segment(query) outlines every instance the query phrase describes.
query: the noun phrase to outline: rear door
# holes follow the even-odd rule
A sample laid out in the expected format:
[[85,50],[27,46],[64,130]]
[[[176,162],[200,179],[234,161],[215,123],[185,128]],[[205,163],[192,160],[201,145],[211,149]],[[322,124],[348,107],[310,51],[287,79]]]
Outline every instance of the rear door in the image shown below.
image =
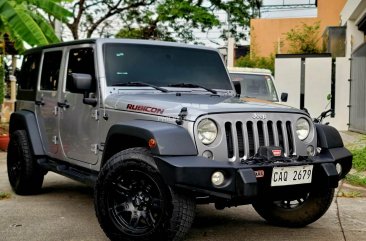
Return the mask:
[[60,80],[60,68],[61,68],[63,52],[61,48],[60,49],[44,50],[42,58],[42,63],[40,81],[38,86],[39,90],[36,97],[36,113],[40,128],[45,150],[48,155],[52,157],[56,157],[57,152],[59,151],[58,126],[58,114],[57,110],[58,94],[58,88]]

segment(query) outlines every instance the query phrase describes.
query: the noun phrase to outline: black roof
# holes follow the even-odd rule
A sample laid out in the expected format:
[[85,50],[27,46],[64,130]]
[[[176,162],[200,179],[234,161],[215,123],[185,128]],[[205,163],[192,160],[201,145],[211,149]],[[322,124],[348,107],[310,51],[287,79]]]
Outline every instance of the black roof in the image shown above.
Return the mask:
[[25,51],[25,54],[35,52],[42,51],[40,50],[51,48],[60,47],[76,45],[82,44],[86,44],[95,43],[96,41],[96,39],[84,39],[80,40],[77,40],[62,42],[59,43],[42,46],[29,49],[30,50]]

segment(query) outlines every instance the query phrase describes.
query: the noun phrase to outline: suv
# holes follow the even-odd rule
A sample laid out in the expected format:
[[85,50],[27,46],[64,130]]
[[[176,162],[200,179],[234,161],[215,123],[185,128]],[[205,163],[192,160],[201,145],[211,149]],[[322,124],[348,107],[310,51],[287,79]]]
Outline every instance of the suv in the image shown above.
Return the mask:
[[232,81],[234,85],[236,92],[245,98],[253,98],[260,99],[273,102],[277,102],[279,101],[274,83],[273,82],[273,77],[270,70],[264,69],[240,67],[228,67],[229,74]]
[[352,165],[352,155],[344,146],[338,131],[328,125],[314,124],[308,114],[300,110],[276,104],[244,101],[235,92],[219,52],[209,48],[153,41],[112,39],[96,39],[70,42],[33,49],[26,51],[19,80],[18,99],[15,112],[11,115],[10,126],[11,135],[7,159],[8,175],[11,186],[17,194],[27,195],[39,192],[45,175],[49,170],[90,185],[94,188],[94,195],[96,215],[103,230],[111,240],[180,240],[188,231],[194,218],[196,204],[214,203],[218,209],[247,204],[252,204],[257,212],[271,224],[292,227],[302,227],[319,219],[329,207],[339,180],[345,177]]

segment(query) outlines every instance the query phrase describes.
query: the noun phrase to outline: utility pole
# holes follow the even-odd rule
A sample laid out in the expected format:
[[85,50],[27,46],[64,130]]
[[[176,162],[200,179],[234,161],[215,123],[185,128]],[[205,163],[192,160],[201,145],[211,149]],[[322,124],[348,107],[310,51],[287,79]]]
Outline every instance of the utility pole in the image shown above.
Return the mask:
[[227,67],[234,67],[234,55],[235,39],[233,38],[230,30],[231,30],[230,12],[228,11],[227,10],[228,28],[228,34],[227,51]]

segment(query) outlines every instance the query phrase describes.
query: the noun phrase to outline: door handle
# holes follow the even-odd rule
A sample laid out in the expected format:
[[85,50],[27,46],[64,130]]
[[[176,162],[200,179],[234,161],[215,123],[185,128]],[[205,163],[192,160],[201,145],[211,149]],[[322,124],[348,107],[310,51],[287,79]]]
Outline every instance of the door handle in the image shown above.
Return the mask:
[[58,107],[63,108],[69,108],[70,106],[67,102],[67,100],[63,101],[65,102],[57,102]]
[[45,104],[44,100],[43,99],[42,97],[40,100],[35,100],[35,104],[39,106],[44,106]]

